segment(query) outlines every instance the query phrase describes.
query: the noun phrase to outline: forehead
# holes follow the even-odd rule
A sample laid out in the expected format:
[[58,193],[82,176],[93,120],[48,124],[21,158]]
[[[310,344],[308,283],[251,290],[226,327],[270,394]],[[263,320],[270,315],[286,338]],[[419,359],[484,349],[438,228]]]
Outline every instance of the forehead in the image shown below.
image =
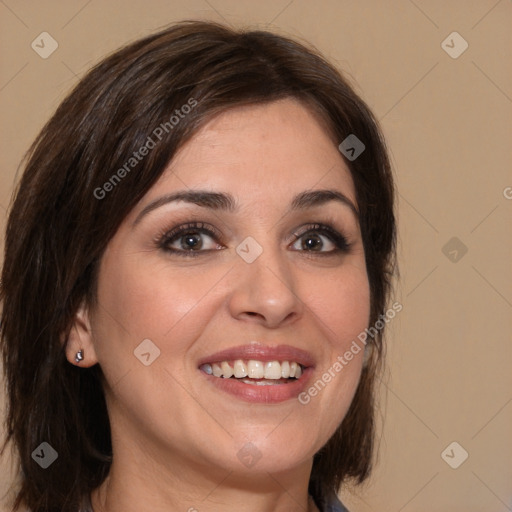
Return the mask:
[[229,191],[241,201],[272,201],[282,202],[284,196],[292,196],[305,190],[320,188],[337,188],[355,203],[355,192],[350,172],[331,136],[315,114],[297,100],[287,99],[270,103],[232,108],[224,112],[208,122],[178,151],[168,168],[147,195],[148,200],[160,194],[179,189],[196,188]]

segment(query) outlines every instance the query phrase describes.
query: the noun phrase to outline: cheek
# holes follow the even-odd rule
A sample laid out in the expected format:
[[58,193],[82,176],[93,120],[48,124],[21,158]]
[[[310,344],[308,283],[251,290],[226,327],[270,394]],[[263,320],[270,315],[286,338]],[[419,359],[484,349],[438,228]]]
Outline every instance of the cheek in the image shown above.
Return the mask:
[[370,292],[366,269],[361,267],[348,266],[334,277],[325,280],[322,285],[315,288],[315,293],[310,294],[307,304],[317,319],[317,324],[324,334],[327,348],[327,356],[317,374],[317,378],[299,399],[312,416],[324,418],[321,427],[322,434],[320,438],[327,439],[332,435],[348,411],[359,382],[363,361],[364,345],[358,341],[358,335],[367,328],[370,312]]
[[[118,259],[117,265],[106,259],[104,266],[106,271],[102,278],[104,285],[99,291],[99,295],[105,307],[117,323],[122,325],[124,335],[134,339],[154,338],[156,340],[178,339],[186,338],[186,330],[192,328],[190,324],[201,320],[201,309],[200,304],[208,295],[225,272],[223,268],[212,268],[207,272],[201,272],[193,267],[185,269],[176,268],[165,261],[148,264],[145,254],[135,253]],[[188,321],[194,316],[194,322]],[[179,332],[181,336],[175,336]]]
[[[95,320],[95,333],[94,340],[97,357],[108,383],[114,388],[129,373],[129,380],[138,381],[138,389],[129,391],[125,396],[128,401],[133,402],[141,389],[149,390],[156,401],[157,390],[174,388],[177,384],[173,380],[169,383],[169,371],[174,375],[186,378],[185,362],[191,348],[204,330],[219,306],[218,294],[224,277],[230,267],[214,266],[203,272],[192,266],[186,269],[171,265],[164,259],[148,258],[146,253],[116,253],[112,251],[104,257],[100,271],[98,294],[100,305]],[[154,354],[158,356],[148,367],[144,366],[144,361],[137,356],[148,352],[148,345],[150,349],[152,362]]]
[[368,278],[365,269],[353,267],[347,267],[335,276],[324,279],[321,283],[317,281],[308,295],[307,303],[321,323],[325,327],[326,335],[337,349],[341,350],[354,339],[367,327],[370,313],[370,295]]
[[[164,260],[150,263],[146,253],[116,253],[112,251],[104,256],[99,278],[98,296],[100,305],[95,316],[95,346],[99,361],[108,384],[111,407],[118,408],[122,403],[122,411],[128,410],[141,429],[147,429],[147,419],[158,422],[160,431],[167,432],[170,426],[164,422],[174,415],[176,410],[187,411],[187,418],[175,424],[173,430],[194,431],[193,425],[201,425],[204,419],[188,393],[183,393],[183,384],[187,377],[184,361],[188,351],[204,329],[217,307],[216,284],[220,282],[229,268],[213,267],[204,273],[192,266],[185,270],[174,267]],[[148,352],[150,361],[148,366],[137,356]],[[144,340],[150,340],[154,345],[149,344]]]

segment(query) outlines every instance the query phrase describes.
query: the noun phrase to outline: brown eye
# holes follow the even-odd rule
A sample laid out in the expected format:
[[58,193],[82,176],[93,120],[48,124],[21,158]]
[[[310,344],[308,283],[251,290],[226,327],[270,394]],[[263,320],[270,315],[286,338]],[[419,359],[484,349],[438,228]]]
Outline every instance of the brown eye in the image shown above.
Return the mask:
[[299,241],[302,241],[301,246],[303,250],[317,251],[318,252],[322,250],[326,244],[327,246],[326,250],[330,251],[334,249],[329,249],[329,245],[335,247],[333,243],[329,239],[326,243],[322,235],[315,234],[303,235]]
[[190,223],[175,228],[164,234],[158,242],[158,246],[164,251],[183,256],[197,256],[203,253],[209,252],[213,250],[217,250],[222,247],[217,242],[219,235],[203,223]]
[[344,236],[329,226],[320,224],[306,226],[306,230],[302,234],[296,233],[297,240],[293,245],[295,250],[318,253],[327,255],[342,252],[348,252],[349,244]]
[[191,232],[184,235],[180,235],[177,242],[180,242],[180,249],[187,250],[196,250],[201,249],[203,245],[203,241],[201,238],[201,233],[195,232]]

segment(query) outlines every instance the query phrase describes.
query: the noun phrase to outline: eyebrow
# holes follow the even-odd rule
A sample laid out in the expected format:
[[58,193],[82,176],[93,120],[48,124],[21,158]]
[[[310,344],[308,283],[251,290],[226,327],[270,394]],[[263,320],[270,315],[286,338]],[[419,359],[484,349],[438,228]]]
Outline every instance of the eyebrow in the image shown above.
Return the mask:
[[[215,192],[198,190],[190,190],[177,192],[165,195],[148,204],[137,216],[133,224],[133,228],[140,222],[142,218],[152,211],[164,205],[174,202],[181,201],[197,205],[201,207],[233,213],[239,209],[238,203],[232,195],[228,193]],[[323,205],[331,201],[336,201],[348,207],[353,213],[358,220],[359,218],[359,212],[351,200],[344,194],[336,190],[329,189],[323,190],[319,190],[305,191],[294,197],[286,213],[294,211],[306,209]]]

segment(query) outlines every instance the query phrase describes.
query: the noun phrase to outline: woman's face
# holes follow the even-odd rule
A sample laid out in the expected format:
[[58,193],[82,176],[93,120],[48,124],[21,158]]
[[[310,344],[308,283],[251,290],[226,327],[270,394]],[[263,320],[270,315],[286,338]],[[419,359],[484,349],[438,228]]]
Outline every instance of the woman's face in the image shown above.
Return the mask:
[[[241,474],[275,473],[309,465],[313,456],[329,439],[347,412],[359,381],[363,356],[362,349],[338,372],[332,369],[368,324],[370,296],[353,182],[340,153],[315,117],[297,101],[289,99],[267,104],[229,110],[208,123],[178,152],[166,171],[124,221],[109,244],[100,264],[97,307],[90,313],[94,357],[104,371],[114,447],[127,460],[153,469],[170,461],[181,471],[219,468]],[[283,379],[290,362],[305,366],[299,380]],[[308,390],[331,368],[331,379],[309,395]],[[227,378],[232,367],[240,377],[247,371],[253,378]],[[177,193],[191,194],[188,199],[170,200]]]

